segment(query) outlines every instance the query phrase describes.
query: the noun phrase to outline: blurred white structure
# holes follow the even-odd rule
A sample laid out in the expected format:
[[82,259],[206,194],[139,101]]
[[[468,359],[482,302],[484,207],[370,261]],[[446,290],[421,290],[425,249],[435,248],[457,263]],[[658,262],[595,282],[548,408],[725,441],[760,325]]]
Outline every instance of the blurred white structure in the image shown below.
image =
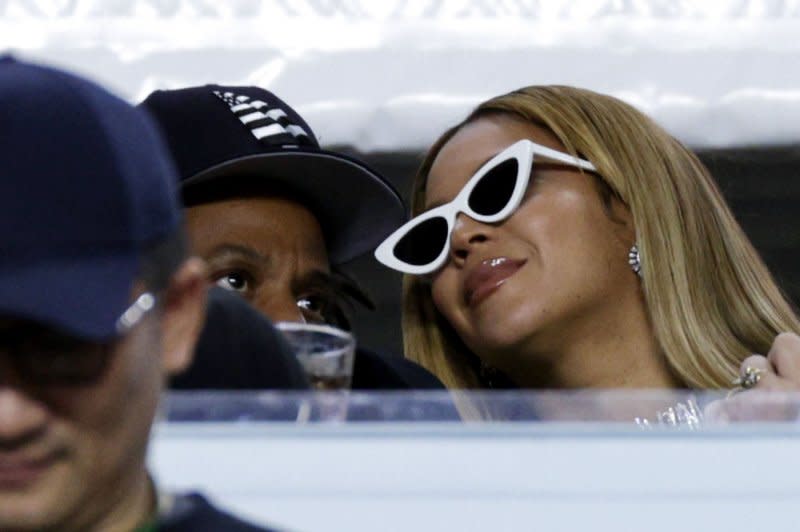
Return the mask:
[[367,532],[450,531],[647,532],[748,531],[795,532],[800,501],[800,479],[794,470],[800,446],[799,437],[768,426],[704,434],[687,433],[647,435],[613,426],[576,427],[496,426],[333,426],[325,428],[241,424],[237,426],[160,426],[152,459],[160,480],[169,487],[200,489],[217,502],[256,522],[273,525],[282,530],[304,532],[329,531]]
[[[568,392],[481,392],[463,393],[428,392],[329,394],[244,393],[172,393],[164,403],[167,422],[156,425],[150,461],[158,483],[169,490],[199,490],[223,505],[259,523],[272,524],[282,530],[370,532],[443,531],[641,531],[656,532],[701,531],[751,532],[754,528],[771,532],[795,532],[800,494],[800,479],[794,466],[800,451],[799,395],[751,394],[747,404],[721,401],[727,394],[674,391],[587,390]],[[456,421],[453,401],[493,411],[496,421]],[[332,402],[349,405],[349,422],[318,421]],[[647,428],[633,421],[643,416],[651,420]]]
[[800,0],[494,0],[222,0],[0,0],[0,49],[70,67],[99,80],[136,102],[155,89],[214,82],[261,85],[273,90],[304,114],[325,145],[350,145],[363,151],[420,150],[482,99],[525,85],[552,83],[576,85],[616,95],[647,112],[683,140],[695,146],[795,143],[800,137]]

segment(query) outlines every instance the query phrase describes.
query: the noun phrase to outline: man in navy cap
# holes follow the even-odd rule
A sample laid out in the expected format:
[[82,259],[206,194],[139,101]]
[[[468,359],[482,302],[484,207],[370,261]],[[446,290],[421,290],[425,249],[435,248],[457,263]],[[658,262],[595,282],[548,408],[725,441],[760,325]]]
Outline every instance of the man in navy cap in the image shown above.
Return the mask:
[[202,261],[183,254],[180,210],[174,187],[175,176],[162,142],[145,114],[85,80],[57,70],[30,65],[0,57],[0,530],[259,530],[217,511],[199,496],[171,498],[158,493],[146,472],[145,459],[150,429],[165,379],[188,365],[204,315],[205,273]]
[[[322,149],[310,127],[294,109],[270,92],[258,87],[203,86],[151,93],[140,106],[149,111],[162,129],[178,168],[191,249],[209,263],[209,281],[241,295],[274,321],[300,321],[325,323],[348,329],[349,323],[344,307],[350,302],[371,303],[355,283],[341,273],[340,265],[369,251],[405,219],[404,206],[397,192],[388,182],[362,162],[342,154]],[[352,387],[360,389],[442,388],[438,380],[418,365],[400,357],[384,356],[361,348],[356,353]]]

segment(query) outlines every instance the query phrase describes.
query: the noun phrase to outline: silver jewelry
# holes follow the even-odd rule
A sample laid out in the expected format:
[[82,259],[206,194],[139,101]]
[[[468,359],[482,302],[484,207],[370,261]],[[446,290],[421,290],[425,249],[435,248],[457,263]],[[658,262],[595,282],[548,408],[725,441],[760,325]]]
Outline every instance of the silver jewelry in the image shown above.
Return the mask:
[[642,418],[636,417],[635,421],[638,426],[644,429],[648,429],[655,425],[667,426],[683,428],[690,430],[695,430],[701,427],[703,419],[703,415],[694,397],[690,397],[685,403],[679,402],[675,405],[663,410],[656,412],[655,422],[651,423],[647,418]]
[[127,333],[143,319],[143,317],[155,307],[155,296],[149,292],[145,292],[138,297],[131,306],[126,309],[116,322],[115,327],[118,334],[122,335]]
[[750,366],[748,366],[744,369],[744,373],[732,382],[733,385],[738,386],[744,389],[750,389],[756,386],[761,379],[764,370]]
[[640,277],[642,277],[642,269],[640,253],[637,245],[635,243],[631,248],[628,255],[628,262],[632,270]]

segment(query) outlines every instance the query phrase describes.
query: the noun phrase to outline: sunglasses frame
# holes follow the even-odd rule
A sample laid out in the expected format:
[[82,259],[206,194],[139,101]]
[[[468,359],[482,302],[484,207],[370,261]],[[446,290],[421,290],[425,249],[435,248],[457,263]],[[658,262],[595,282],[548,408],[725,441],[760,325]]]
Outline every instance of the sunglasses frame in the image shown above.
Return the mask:
[[[588,161],[536,143],[527,139],[516,142],[493,157],[477,170],[453,200],[423,213],[413,218],[396,230],[377,247],[374,253],[375,258],[387,267],[407,274],[422,275],[434,272],[443,266],[449,254],[451,236],[457,215],[463,213],[480,223],[497,223],[509,217],[519,206],[523,198],[529,182],[535,156],[539,156],[586,170],[595,172],[596,168]],[[506,205],[497,213],[490,215],[481,215],[472,210],[469,206],[470,195],[480,181],[494,168],[512,158],[517,160],[517,175],[513,191]],[[423,265],[415,265],[404,262],[395,256],[394,250],[399,241],[420,224],[435,217],[443,217],[447,224],[447,236],[441,251],[435,260]]]

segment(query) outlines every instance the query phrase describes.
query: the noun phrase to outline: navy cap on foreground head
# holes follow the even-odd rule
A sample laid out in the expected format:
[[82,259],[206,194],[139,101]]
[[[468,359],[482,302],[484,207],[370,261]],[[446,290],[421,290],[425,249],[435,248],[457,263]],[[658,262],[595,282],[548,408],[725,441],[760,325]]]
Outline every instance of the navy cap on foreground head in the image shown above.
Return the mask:
[[102,339],[114,336],[116,321],[129,304],[142,250],[176,230],[181,220],[173,168],[159,135],[146,114],[90,82],[64,72],[3,57],[0,61],[0,272],[0,315],[38,321],[89,339]]
[[233,183],[255,185],[263,184],[280,185],[303,201],[319,220],[326,238],[330,259],[335,266],[373,249],[386,236],[406,220],[402,200],[390,184],[363,163],[338,153],[322,150],[308,124],[288,105],[273,94],[259,87],[232,87],[208,85],[169,91],[155,91],[140,106],[150,111],[161,127],[178,167],[184,199],[190,199],[192,192],[202,188],[207,201],[214,201],[214,193],[229,194]]

